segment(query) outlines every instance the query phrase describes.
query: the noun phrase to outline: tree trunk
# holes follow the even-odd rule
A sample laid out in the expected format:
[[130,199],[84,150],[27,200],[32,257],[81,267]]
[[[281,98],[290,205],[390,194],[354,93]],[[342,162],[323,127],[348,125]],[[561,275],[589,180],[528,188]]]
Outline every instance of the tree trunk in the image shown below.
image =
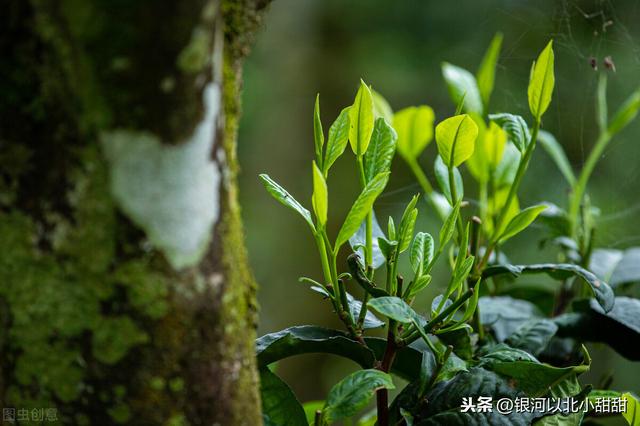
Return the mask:
[[0,401],[15,417],[34,416],[33,407],[60,424],[211,425],[261,425],[254,347],[256,319],[255,287],[248,269],[237,198],[235,141],[239,110],[240,65],[268,0],[184,0],[172,2],[104,0],[7,0],[0,11]]

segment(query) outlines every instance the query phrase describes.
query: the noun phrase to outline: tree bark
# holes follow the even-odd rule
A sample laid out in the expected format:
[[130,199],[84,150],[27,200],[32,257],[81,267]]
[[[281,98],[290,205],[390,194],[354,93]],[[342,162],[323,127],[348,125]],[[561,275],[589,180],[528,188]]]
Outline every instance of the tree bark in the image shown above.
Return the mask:
[[255,286],[247,264],[237,197],[236,129],[238,120],[241,66],[268,0],[184,0],[175,2],[91,0],[7,0],[0,15],[0,297],[0,399],[3,407],[44,410],[60,424],[211,425],[256,425],[262,423],[254,358],[256,318]]

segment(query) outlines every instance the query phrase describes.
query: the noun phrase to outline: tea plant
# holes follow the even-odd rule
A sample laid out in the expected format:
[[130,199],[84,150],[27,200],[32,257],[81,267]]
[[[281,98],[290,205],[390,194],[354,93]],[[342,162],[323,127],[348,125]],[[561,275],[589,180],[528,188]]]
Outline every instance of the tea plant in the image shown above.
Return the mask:
[[[576,178],[560,144],[542,128],[544,115],[551,102],[555,83],[553,47],[550,41],[532,65],[527,94],[532,126],[521,116],[510,113],[488,114],[502,36],[494,37],[476,75],[444,62],[443,75],[458,111],[434,126],[435,114],[429,106],[409,107],[394,113],[383,98],[362,81],[352,105],[342,110],[324,137],[318,97],[314,109],[315,158],[311,165],[313,214],[266,174],[260,176],[269,194],[304,218],[317,245],[323,278],[300,278],[329,302],[344,325],[346,332],[307,325],[294,327],[263,336],[257,340],[265,424],[281,425],[325,425],[353,418],[376,396],[376,410],[358,419],[358,425],[526,425],[577,425],[590,416],[602,416],[602,404],[626,405],[619,412],[631,425],[640,425],[640,401],[630,393],[610,390],[607,379],[596,387],[579,383],[578,376],[590,368],[591,360],[583,342],[604,342],[629,359],[640,360],[640,300],[625,295],[630,285],[640,281],[640,248],[617,250],[595,248],[596,211],[587,195],[587,183],[605,147],[636,115],[640,105],[640,90],[635,92],[610,120],[607,115],[606,74],[600,76],[597,94],[597,118],[601,133],[582,170]],[[268,366],[288,356],[316,352],[334,354],[353,360],[363,368],[335,384],[324,401],[302,405]],[[436,237],[427,232],[414,232],[420,196],[412,197],[400,218],[389,217],[384,231],[376,219],[373,206],[389,181],[391,164],[396,150],[414,174],[430,207],[443,221]],[[520,208],[518,191],[538,143],[547,151],[571,187],[567,210],[549,203]],[[332,166],[349,144],[361,189],[335,236],[328,235],[329,179]],[[517,236],[537,219],[548,230],[545,242],[559,246],[559,262],[512,265],[503,249],[505,242]],[[418,294],[433,283],[431,272],[438,261],[450,265],[449,276],[430,306],[413,306]],[[434,137],[438,148],[433,172],[441,192],[437,192],[417,160]],[[516,279],[523,274],[545,274],[559,284],[551,289],[548,284],[521,286]],[[459,168],[464,165],[476,183],[478,203],[469,203]],[[512,402],[547,397],[554,405],[515,410]],[[395,388],[393,374],[410,382],[391,402],[388,391]],[[561,398],[573,398],[581,410],[552,409]],[[398,266],[402,255],[409,258],[412,271],[401,273]],[[498,410],[497,400],[512,401],[511,410]],[[384,338],[371,336],[368,331],[384,327]],[[344,265],[338,262],[340,254],[351,250]],[[362,300],[353,296],[359,288]]]

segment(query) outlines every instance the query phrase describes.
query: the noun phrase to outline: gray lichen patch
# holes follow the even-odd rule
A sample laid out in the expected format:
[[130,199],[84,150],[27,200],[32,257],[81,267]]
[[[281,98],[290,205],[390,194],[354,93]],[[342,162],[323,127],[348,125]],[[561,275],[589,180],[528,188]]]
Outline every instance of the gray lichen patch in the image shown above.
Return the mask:
[[205,108],[204,117],[187,140],[179,144],[166,144],[153,134],[148,132],[120,129],[104,132],[101,136],[102,144],[110,165],[110,185],[112,194],[121,210],[137,225],[144,230],[151,243],[164,253],[173,268],[178,269],[198,264],[210,240],[212,228],[219,216],[219,188],[221,181],[219,167],[213,162],[211,152],[214,144],[216,119],[220,109],[220,91],[218,86],[210,83],[203,92]]

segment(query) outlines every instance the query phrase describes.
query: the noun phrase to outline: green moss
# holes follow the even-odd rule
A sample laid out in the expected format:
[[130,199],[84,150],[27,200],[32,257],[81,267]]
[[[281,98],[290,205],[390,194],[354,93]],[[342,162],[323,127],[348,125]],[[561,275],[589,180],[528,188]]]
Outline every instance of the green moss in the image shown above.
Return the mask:
[[[46,233],[28,216],[17,211],[0,214],[0,280],[0,296],[7,304],[11,321],[2,355],[10,373],[9,382],[15,384],[6,395],[5,405],[28,408],[55,407],[57,401],[72,406],[80,401],[88,388],[89,375],[95,373],[87,368],[87,363],[102,363],[104,367],[95,366],[91,369],[103,370],[123,359],[133,348],[148,342],[148,336],[138,323],[140,319],[156,320],[167,312],[168,285],[162,275],[150,271],[148,259],[140,258],[124,263],[114,271],[116,228],[115,209],[109,196],[106,168],[99,160],[97,148],[86,148],[81,155],[83,166],[72,173],[76,184],[68,194],[69,205],[74,211],[68,220],[54,214],[48,215],[53,231]],[[104,393],[106,409],[112,404],[114,420],[125,419],[125,407],[116,404],[124,395],[124,387],[116,384],[111,392]],[[104,306],[129,305],[133,316],[123,313],[116,315],[103,313]],[[88,336],[93,355],[87,355],[85,341]],[[40,249],[43,241],[51,241],[51,250]]]

